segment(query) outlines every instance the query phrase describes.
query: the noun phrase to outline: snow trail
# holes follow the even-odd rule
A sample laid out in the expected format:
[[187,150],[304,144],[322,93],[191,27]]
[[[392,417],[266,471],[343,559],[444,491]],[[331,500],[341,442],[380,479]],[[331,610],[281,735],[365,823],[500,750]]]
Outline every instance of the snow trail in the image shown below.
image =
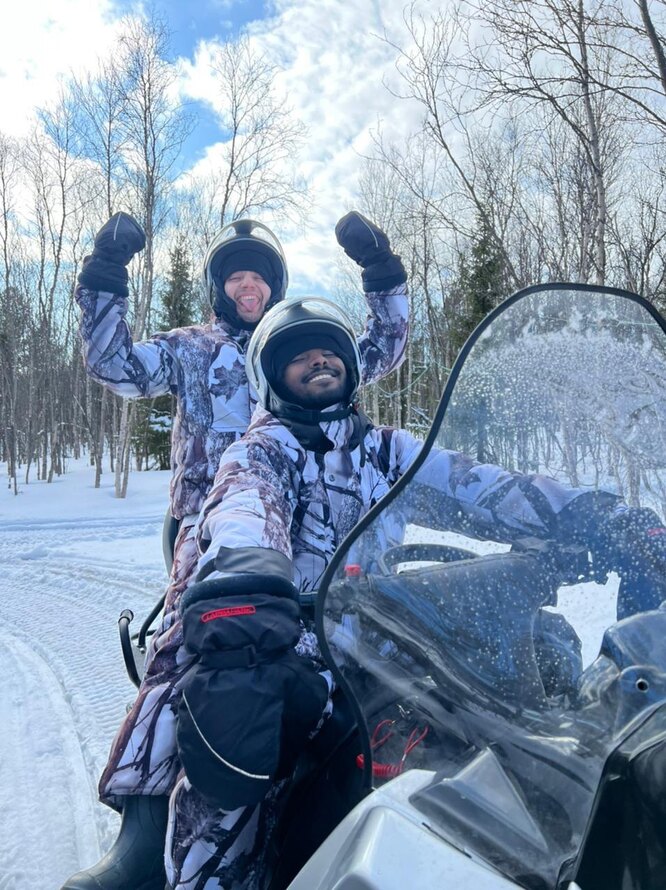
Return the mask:
[[139,505],[140,491],[124,504],[108,498],[108,491],[96,491],[95,507],[87,506],[92,495],[79,489],[83,479],[89,489],[89,473],[65,476],[57,486],[31,485],[24,489],[32,503],[4,498],[0,537],[0,598],[3,616],[0,625],[0,675],[3,679],[0,715],[0,890],[57,890],[71,873],[98,860],[111,844],[117,832],[118,816],[97,802],[97,782],[116,731],[135,691],[123,668],[116,622],[122,608],[131,608],[136,617],[132,626],[137,628],[164,590],[166,579],[161,550],[161,529],[166,497],[165,474],[149,474],[147,502]]

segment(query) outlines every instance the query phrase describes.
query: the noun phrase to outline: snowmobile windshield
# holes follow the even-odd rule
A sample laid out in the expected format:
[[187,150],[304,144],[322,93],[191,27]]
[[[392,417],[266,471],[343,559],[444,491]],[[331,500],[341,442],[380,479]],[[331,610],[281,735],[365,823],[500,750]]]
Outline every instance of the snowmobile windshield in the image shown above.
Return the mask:
[[631,596],[630,584],[659,585],[664,578],[645,572],[625,577],[594,569],[591,551],[599,523],[621,505],[651,509],[664,518],[666,507],[666,335],[661,317],[646,301],[622,291],[577,285],[547,285],[517,293],[489,316],[467,342],[451,374],[431,430],[410,469],[398,465],[409,444],[394,438],[390,457],[403,477],[342,543],[324,577],[317,604],[318,633],[340,683],[353,698],[364,738],[357,764],[375,786],[412,767],[432,771],[432,782],[410,800],[436,834],[496,867],[522,887],[566,887],[581,875],[581,852],[600,802],[602,781],[619,750],[649,749],[666,731],[666,605],[616,622],[617,596]]

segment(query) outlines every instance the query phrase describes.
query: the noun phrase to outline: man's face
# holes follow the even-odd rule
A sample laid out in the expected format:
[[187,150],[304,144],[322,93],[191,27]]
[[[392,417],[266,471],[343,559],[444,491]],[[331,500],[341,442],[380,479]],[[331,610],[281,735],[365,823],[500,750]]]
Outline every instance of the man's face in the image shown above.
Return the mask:
[[341,358],[329,349],[313,348],[296,355],[284,368],[282,379],[283,384],[289,391],[293,402],[306,408],[324,408],[342,400],[347,387],[347,370]]
[[250,271],[239,271],[231,274],[224,283],[225,294],[234,302],[239,317],[246,322],[258,322],[263,315],[271,293],[270,287],[259,273]]

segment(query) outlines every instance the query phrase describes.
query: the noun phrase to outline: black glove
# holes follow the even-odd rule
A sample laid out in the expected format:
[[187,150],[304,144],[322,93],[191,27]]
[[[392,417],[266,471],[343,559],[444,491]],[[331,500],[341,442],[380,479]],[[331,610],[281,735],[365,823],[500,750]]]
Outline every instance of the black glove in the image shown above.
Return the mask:
[[363,268],[362,279],[365,292],[384,291],[406,282],[407,278],[405,270],[400,258],[391,251],[389,239],[383,231],[357,211],[351,211],[338,221],[335,231],[338,242],[348,256]]
[[627,508],[613,514],[599,525],[591,547],[595,574],[603,577],[610,571],[615,571],[621,576],[622,582],[618,603],[618,618],[623,618],[636,612],[658,607],[665,595],[666,567],[666,528],[662,520],[654,511],[644,508]]
[[127,297],[129,293],[127,286],[128,277],[126,267],[134,256],[144,248],[146,239],[144,231],[136,220],[128,214],[120,212],[111,217],[97,233],[92,254],[84,258],[83,267],[78,279],[80,285],[94,290],[107,291]]
[[298,656],[294,649],[300,635],[299,607],[293,586],[282,579],[257,575],[237,575],[195,584],[186,591],[181,606],[185,647],[200,658],[184,680],[178,714],[177,741],[180,759],[189,781],[213,805],[227,811],[260,802],[276,779],[289,774],[300,751],[321,718],[328,696],[328,685],[311,660]]

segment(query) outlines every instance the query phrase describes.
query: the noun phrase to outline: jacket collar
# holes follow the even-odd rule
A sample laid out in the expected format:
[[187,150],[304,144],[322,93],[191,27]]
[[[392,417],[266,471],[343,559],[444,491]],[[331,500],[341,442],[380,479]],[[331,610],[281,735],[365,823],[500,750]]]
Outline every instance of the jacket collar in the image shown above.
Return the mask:
[[351,451],[360,446],[362,451],[361,466],[365,461],[364,438],[374,426],[371,420],[362,412],[356,409],[347,417],[330,421],[323,421],[316,425],[298,423],[277,418],[265,409],[259,406],[255,410],[248,432],[262,427],[281,428],[288,434],[288,444],[292,447],[296,446],[300,450],[311,451],[322,454],[334,449],[346,448]]

